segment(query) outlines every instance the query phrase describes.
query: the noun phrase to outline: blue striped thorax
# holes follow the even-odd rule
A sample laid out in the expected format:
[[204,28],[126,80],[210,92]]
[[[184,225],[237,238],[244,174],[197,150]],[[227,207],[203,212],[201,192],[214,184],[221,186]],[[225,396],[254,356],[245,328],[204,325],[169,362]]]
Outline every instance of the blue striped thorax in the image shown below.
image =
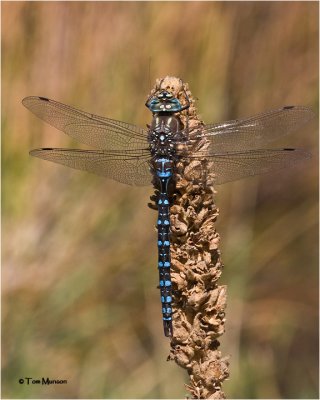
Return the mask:
[[189,107],[189,103],[187,101],[186,105],[182,105],[179,99],[177,98],[171,93],[166,90],[161,90],[150,96],[148,100],[147,99],[146,105],[152,113],[153,117],[148,134],[148,139],[151,155],[154,157],[168,157],[173,158],[176,152],[175,145],[175,135],[179,133],[183,129],[183,125],[177,113],[179,113]]

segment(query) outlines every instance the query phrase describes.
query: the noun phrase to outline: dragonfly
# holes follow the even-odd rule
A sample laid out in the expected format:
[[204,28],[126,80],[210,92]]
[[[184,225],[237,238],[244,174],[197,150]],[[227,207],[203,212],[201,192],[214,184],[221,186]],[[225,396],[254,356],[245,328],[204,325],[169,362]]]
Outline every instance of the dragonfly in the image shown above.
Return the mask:
[[159,283],[164,333],[167,337],[173,337],[173,292],[170,271],[171,266],[170,249],[170,206],[172,199],[170,192],[175,186],[175,180],[179,163],[183,162],[187,164],[197,161],[203,174],[190,178],[194,182],[206,180],[206,176],[214,176],[213,183],[209,178],[204,184],[217,185],[247,177],[272,171],[291,166],[310,157],[310,153],[302,149],[288,148],[263,148],[270,142],[300,128],[315,116],[310,108],[302,106],[287,106],[258,114],[250,117],[212,124],[200,124],[193,133],[187,123],[183,124],[181,119],[182,113],[188,114],[190,101],[185,89],[182,98],[166,87],[154,90],[145,104],[152,114],[151,124],[144,128],[128,123],[92,114],[44,97],[31,96],[23,99],[22,104],[39,118],[78,141],[94,148],[90,150],[59,148],[41,148],[30,151],[30,155],[69,167],[94,173],[125,184],[141,186],[154,184],[156,191],[156,203],[158,211],[157,232]]

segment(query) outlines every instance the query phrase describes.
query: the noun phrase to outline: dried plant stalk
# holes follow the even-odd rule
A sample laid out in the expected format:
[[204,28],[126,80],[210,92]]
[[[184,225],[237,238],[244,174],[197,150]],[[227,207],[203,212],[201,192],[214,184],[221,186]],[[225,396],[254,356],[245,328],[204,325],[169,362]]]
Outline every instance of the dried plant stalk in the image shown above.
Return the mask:
[[[218,214],[218,210],[214,202],[213,196],[215,192],[212,185],[205,185],[215,177],[206,174],[201,183],[201,179],[204,172],[202,162],[194,161],[179,161],[177,167],[175,188],[170,209],[171,215],[171,271],[173,286],[174,313],[173,318],[173,336],[171,340],[171,349],[168,360],[173,360],[181,367],[187,370],[190,378],[190,384],[186,385],[193,398],[207,398],[218,399],[226,398],[221,388],[222,383],[229,375],[227,357],[222,357],[219,347],[218,339],[224,332],[226,297],[226,287],[217,284],[223,266],[221,261],[219,247],[219,235],[216,231],[215,224]],[[197,116],[194,100],[187,85],[177,78],[173,77],[167,77],[157,81],[152,93],[160,89],[166,89],[175,95],[182,104],[186,104],[186,92],[191,104],[188,110],[183,111],[179,116],[184,126],[189,125],[189,138],[194,137],[204,123]],[[195,140],[194,151],[207,147],[206,139]],[[193,182],[194,177],[198,178],[197,183]],[[150,198],[155,202],[156,195]],[[151,208],[157,208],[154,203]]]

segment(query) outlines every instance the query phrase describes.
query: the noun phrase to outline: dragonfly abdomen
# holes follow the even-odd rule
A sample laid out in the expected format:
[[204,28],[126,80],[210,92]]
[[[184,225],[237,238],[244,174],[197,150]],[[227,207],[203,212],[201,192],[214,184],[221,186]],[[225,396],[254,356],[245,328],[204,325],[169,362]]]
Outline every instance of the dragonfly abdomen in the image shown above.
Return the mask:
[[162,311],[164,330],[165,336],[172,336],[172,285],[170,271],[171,264],[170,257],[170,212],[168,195],[165,193],[160,193],[158,200],[158,219],[157,223],[158,233],[158,258],[159,280],[160,293],[161,297]]
[[165,158],[160,158],[155,161],[156,169],[156,174],[159,180],[160,186],[160,191],[157,202],[158,208],[158,218],[157,222],[158,236],[158,258],[159,280],[159,284],[162,308],[162,316],[165,336],[172,336],[172,285],[170,271],[171,264],[170,255],[170,207],[168,193],[168,185],[173,173],[172,160]]

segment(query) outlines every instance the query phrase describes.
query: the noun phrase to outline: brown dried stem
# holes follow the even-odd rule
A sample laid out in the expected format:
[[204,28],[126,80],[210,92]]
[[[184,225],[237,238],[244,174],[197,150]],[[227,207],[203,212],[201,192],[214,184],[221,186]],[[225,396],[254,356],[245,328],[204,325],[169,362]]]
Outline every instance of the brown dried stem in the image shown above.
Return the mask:
[[[168,360],[173,360],[181,367],[187,370],[191,382],[186,386],[193,398],[201,399],[205,398],[220,399],[226,397],[221,389],[222,382],[229,376],[227,357],[223,357],[218,349],[220,345],[218,339],[224,332],[226,300],[226,287],[217,284],[223,266],[220,258],[219,243],[220,238],[215,228],[215,222],[219,213],[213,198],[214,191],[213,186],[204,184],[215,177],[206,174],[204,182],[196,184],[192,181],[194,177],[201,178],[203,172],[203,162],[191,160],[177,163],[175,194],[172,199],[171,214],[171,270],[173,285],[174,312],[173,321],[173,327],[174,335],[171,341],[171,349]],[[180,113],[180,119],[184,126],[189,125],[189,137],[192,138],[204,123],[197,116],[194,100],[186,84],[176,77],[167,77],[157,81],[152,93],[160,89],[165,89],[172,92],[184,105],[186,101],[186,92],[191,104],[189,109]],[[195,142],[194,150],[205,149],[207,142],[202,139]],[[155,195],[150,199],[155,201]]]

